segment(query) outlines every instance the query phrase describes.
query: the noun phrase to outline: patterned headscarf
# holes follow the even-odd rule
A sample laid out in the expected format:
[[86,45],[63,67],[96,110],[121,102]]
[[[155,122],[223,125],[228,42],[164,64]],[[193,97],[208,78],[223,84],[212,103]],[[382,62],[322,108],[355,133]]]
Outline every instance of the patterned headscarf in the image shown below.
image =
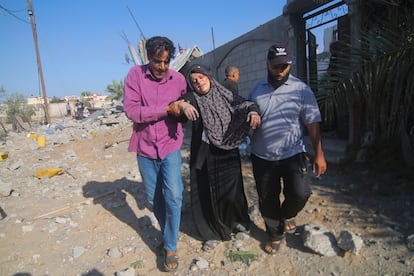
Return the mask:
[[[187,81],[199,107],[204,127],[207,133],[210,143],[219,148],[227,150],[237,148],[245,139],[250,129],[250,124],[246,121],[250,106],[255,104],[223,87],[219,82],[214,79],[206,68],[196,64],[189,69],[187,76]],[[198,94],[194,89],[190,77],[191,73],[200,73],[208,77],[210,81],[210,91],[206,94]]]

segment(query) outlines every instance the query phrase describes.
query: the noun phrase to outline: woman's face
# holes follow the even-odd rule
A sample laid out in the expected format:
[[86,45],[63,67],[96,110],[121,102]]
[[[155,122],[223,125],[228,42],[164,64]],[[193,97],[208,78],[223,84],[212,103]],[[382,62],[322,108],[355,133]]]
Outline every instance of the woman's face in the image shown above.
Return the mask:
[[210,82],[209,78],[205,75],[200,73],[192,73],[190,76],[190,80],[193,87],[195,91],[199,94],[206,94],[209,92],[210,88]]

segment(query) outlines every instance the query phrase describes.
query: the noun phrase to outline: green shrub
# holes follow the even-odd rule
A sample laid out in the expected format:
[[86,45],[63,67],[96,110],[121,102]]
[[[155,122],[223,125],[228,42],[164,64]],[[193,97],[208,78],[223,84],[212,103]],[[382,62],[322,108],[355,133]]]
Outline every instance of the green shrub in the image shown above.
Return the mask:
[[35,115],[35,107],[27,104],[25,99],[23,95],[15,93],[7,97],[8,98],[4,101],[5,111],[8,122],[12,124],[14,130],[20,131],[19,125],[17,123],[16,118],[19,117],[25,122],[30,124],[32,115]]

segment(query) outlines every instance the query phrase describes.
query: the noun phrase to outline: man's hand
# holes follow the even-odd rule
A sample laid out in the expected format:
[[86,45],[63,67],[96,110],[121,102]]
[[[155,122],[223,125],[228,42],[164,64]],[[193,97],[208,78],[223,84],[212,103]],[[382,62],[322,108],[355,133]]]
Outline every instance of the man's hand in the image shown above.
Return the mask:
[[189,103],[188,103],[184,101],[180,102],[179,105],[178,105],[180,109],[185,115],[189,120],[194,121],[199,118],[199,114],[196,108]]
[[250,127],[253,129],[255,129],[260,125],[261,119],[260,115],[256,112],[249,112],[247,116],[247,122],[250,122]]
[[173,102],[168,105],[166,109],[168,114],[176,117],[180,116],[182,114],[180,108],[179,109],[179,104],[182,102],[184,102],[184,100],[180,100]]
[[315,157],[314,163],[313,166],[313,171],[316,175],[316,177],[319,177],[326,172],[327,168],[327,164],[323,154],[317,154]]

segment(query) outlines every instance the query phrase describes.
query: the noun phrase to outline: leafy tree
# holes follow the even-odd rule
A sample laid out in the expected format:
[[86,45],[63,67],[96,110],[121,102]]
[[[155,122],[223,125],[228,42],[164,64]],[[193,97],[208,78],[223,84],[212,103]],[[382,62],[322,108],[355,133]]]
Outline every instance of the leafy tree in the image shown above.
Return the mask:
[[50,101],[50,103],[60,103],[65,102],[65,100],[61,98],[59,98],[55,96],[53,96],[53,97]]
[[[353,132],[349,134],[352,139],[354,149],[366,148],[365,134],[372,134],[369,149],[368,160],[398,160],[405,159],[407,165],[412,167],[414,163],[413,155],[414,151],[414,81],[412,74],[414,67],[414,3],[410,0],[367,0],[361,3],[361,13],[367,16],[362,17],[359,45],[342,45],[336,61],[334,74],[330,74],[324,81],[325,87],[322,86],[317,96],[321,107],[328,116],[324,118],[333,124],[339,118],[350,115],[349,125]],[[406,155],[403,159],[401,155]]]
[[4,102],[6,110],[6,114],[8,121],[12,123],[14,131],[15,130],[20,130],[16,121],[16,116],[21,117],[23,121],[28,122],[30,125],[31,117],[31,116],[35,115],[35,107],[27,104],[25,99],[24,96],[18,93],[14,93],[9,96]]
[[84,97],[88,97],[92,96],[92,93],[88,91],[83,91],[82,93],[81,91],[81,96]]
[[81,92],[81,94],[82,97],[81,102],[87,107],[92,107],[91,100],[92,102],[92,97],[93,93],[88,91],[85,91]]
[[0,112],[1,114],[3,111],[3,105],[1,103],[2,103],[1,98],[2,98],[4,97],[6,92],[3,86],[0,86]]
[[111,93],[108,97],[109,100],[120,100],[123,98],[123,94],[124,84],[122,80],[119,82],[113,79],[112,84],[108,85],[106,89],[107,92]]

